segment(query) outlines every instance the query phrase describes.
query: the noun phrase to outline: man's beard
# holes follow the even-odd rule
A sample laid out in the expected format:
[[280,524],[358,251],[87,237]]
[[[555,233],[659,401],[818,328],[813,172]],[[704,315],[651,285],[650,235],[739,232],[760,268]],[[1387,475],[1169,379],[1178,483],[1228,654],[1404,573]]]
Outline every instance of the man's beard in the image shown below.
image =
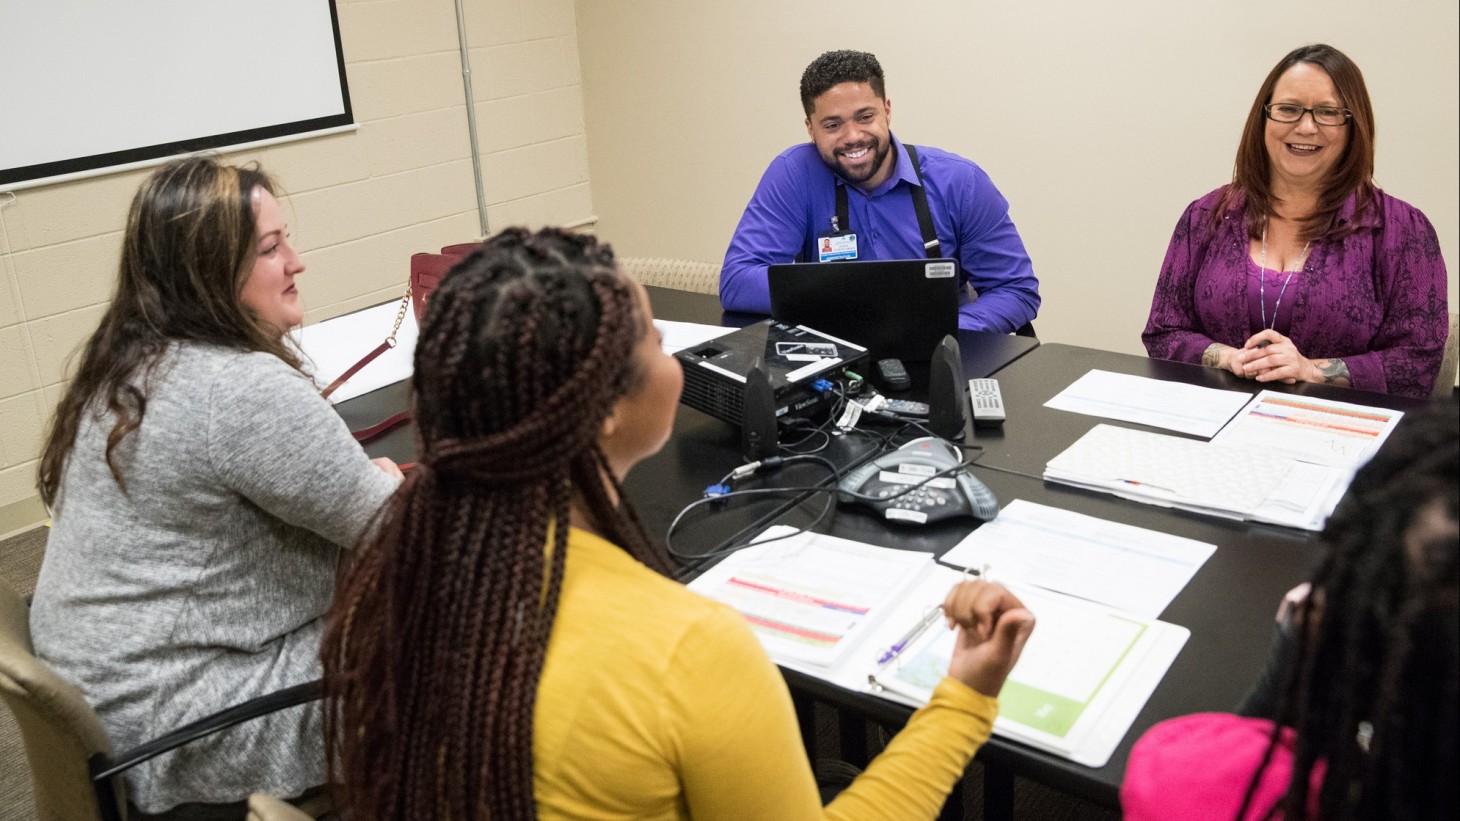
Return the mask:
[[837,172],[847,180],[854,183],[864,182],[876,174],[886,161],[890,150],[890,144],[874,138],[868,148],[873,160],[862,171],[855,173],[846,165],[843,155],[843,150],[837,150],[833,152],[834,161],[833,165]]

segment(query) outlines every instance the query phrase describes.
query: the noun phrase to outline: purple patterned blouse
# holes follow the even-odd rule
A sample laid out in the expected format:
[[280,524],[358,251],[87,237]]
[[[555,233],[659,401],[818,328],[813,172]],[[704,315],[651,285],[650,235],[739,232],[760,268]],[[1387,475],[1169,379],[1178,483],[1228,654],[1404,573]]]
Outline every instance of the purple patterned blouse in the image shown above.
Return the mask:
[[[1340,222],[1353,220],[1356,230],[1339,240],[1315,240],[1303,270],[1292,277],[1278,305],[1268,303],[1271,321],[1282,307],[1276,329],[1292,339],[1299,351],[1309,359],[1341,358],[1347,364],[1353,388],[1420,398],[1431,396],[1448,331],[1446,270],[1435,231],[1421,211],[1379,190],[1375,205],[1356,216],[1352,196],[1336,215]],[[1161,269],[1143,341],[1150,357],[1197,363],[1213,341],[1239,347],[1262,328],[1259,318],[1256,265],[1251,262],[1243,199],[1239,198],[1213,231],[1211,216],[1225,190],[1225,186],[1190,204],[1177,225]],[[1266,298],[1273,301],[1287,276],[1268,273]]]

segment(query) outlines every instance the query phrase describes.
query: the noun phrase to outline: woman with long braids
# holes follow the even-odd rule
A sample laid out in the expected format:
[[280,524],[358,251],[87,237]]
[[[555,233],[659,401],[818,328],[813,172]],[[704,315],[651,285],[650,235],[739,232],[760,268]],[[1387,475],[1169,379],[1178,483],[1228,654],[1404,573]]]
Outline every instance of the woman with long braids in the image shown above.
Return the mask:
[[432,299],[418,342],[414,383],[422,458],[390,505],[380,529],[338,591],[323,652],[328,700],[326,738],[345,810],[353,820],[442,818],[460,821],[574,817],[656,819],[932,818],[991,727],[998,693],[1033,626],[1033,616],[996,584],[968,583],[952,589],[943,608],[961,635],[948,677],[881,756],[827,808],[822,808],[785,684],[739,614],[666,578],[667,560],[648,540],[622,493],[622,479],[636,463],[659,450],[669,436],[683,377],[678,362],[663,353],[644,289],[616,270],[609,247],[561,231],[511,229],[490,240],[448,274]]
[[[283,336],[303,319],[295,278],[303,271],[271,180],[259,170],[201,157],[172,162],[149,176],[132,201],[123,238],[117,289],[60,403],[41,460],[40,486],[54,518],[32,605],[30,626],[37,654],[85,692],[118,749],[128,749],[228,706],[319,677],[318,649],[342,548],[353,546],[398,483],[399,471],[385,459],[374,466],[306,375]],[[243,818],[246,797],[256,789],[291,798],[324,783],[324,753],[318,704],[278,713],[208,737],[130,770],[127,796],[142,812],[172,817]]]
[[1121,794],[1126,821],[1230,819],[1384,819],[1388,821],[1453,818],[1460,812],[1460,719],[1460,423],[1455,403],[1445,401],[1405,421],[1372,461],[1362,468],[1322,534],[1329,551],[1314,573],[1307,594],[1291,595],[1280,614],[1283,639],[1275,645],[1271,697],[1248,702],[1271,706],[1271,719],[1214,713],[1189,716],[1157,724],[1133,748]]

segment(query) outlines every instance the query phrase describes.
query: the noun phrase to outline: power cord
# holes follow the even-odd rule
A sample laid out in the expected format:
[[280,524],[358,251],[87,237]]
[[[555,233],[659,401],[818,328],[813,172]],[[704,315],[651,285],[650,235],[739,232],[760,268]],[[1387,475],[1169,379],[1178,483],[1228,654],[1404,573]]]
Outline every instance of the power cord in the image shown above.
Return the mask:
[[[814,529],[828,518],[838,498],[870,502],[896,499],[920,489],[930,482],[956,473],[970,466],[962,462],[931,474],[887,496],[874,496],[839,488],[843,473],[829,460],[816,456],[792,456],[783,458],[773,457],[739,466],[706,490],[704,497],[684,507],[670,524],[665,536],[665,550],[677,559],[696,566],[703,561],[732,553],[748,547],[795,537]],[[757,523],[733,535],[718,547],[703,553],[687,553],[676,549],[672,542],[672,535],[689,512],[707,505],[722,504],[732,498],[774,495],[788,493],[826,493],[827,499],[821,510],[811,522],[783,535],[771,538],[738,543],[750,529],[760,529]],[[833,483],[811,486],[787,486],[741,490],[731,490],[732,481],[768,470],[774,470],[792,461],[815,461],[827,467],[834,479]],[[871,458],[876,458],[888,452],[882,449]]]

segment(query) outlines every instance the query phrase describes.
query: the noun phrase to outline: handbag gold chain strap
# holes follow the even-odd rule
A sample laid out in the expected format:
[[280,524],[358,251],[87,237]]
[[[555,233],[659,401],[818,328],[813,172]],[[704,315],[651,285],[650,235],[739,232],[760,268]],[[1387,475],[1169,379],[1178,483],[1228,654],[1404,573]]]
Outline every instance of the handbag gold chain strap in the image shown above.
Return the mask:
[[391,331],[382,343],[355,363],[320,393],[322,397],[327,398],[336,390],[359,371],[387,350],[396,347],[398,343],[396,338],[409,308],[412,295],[412,290],[409,281],[401,299],[398,311]]

